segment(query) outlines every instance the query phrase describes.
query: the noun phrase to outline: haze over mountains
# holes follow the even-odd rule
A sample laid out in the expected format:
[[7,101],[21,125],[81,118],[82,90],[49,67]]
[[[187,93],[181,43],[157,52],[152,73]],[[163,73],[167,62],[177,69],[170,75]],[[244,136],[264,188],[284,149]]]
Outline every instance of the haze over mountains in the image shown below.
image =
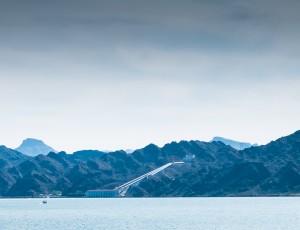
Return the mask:
[[46,155],[40,155],[33,157],[25,155],[4,146],[0,146],[0,196],[37,196],[41,193],[46,194],[59,190],[65,196],[79,196],[89,189],[113,188],[121,184],[169,162],[180,161],[188,156],[195,156],[187,163],[169,168],[141,182],[128,190],[127,196],[145,196],[152,197],[175,196],[246,196],[269,195],[294,195],[300,193],[300,130],[293,134],[279,139],[263,146],[252,147],[239,151],[219,141],[209,142],[189,141],[172,142],[161,147],[151,144],[128,155],[125,151],[117,151],[109,153],[98,151],[85,150],[69,154],[62,152],[56,153],[52,152]]
[[[26,155],[31,156],[36,156],[40,154],[45,155],[46,155],[51,152],[53,152],[57,153],[57,151],[53,148],[46,144],[41,140],[36,139],[32,138],[28,138],[24,140],[23,140],[22,144],[18,147],[15,150]],[[240,142],[220,137],[214,137],[211,141],[211,142],[215,141],[219,141],[234,148],[238,150],[242,150],[249,147],[253,146],[252,144],[244,142]],[[130,154],[134,152],[135,151],[131,149],[127,149],[123,151],[127,152],[126,153]],[[108,150],[102,150],[102,152],[108,153],[114,151]]]
[[54,152],[56,153],[57,151],[53,149],[53,148],[47,145],[41,140],[36,139],[32,138],[28,138],[24,140],[23,140],[22,144],[17,148],[15,150],[26,155],[31,156],[36,156],[40,154],[46,155],[47,154],[50,152]]
[[228,139],[221,137],[214,137],[211,141],[211,142],[215,141],[219,141],[234,148],[238,150],[242,150],[248,148],[252,146],[257,146],[257,144],[253,144],[245,142],[240,142]]

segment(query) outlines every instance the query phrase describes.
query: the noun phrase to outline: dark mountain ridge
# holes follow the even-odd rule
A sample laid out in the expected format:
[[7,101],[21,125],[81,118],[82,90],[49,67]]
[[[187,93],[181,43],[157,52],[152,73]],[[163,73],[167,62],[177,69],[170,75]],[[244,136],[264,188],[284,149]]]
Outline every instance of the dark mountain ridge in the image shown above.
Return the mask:
[[169,143],[160,148],[153,143],[130,154],[123,151],[117,151],[109,153],[92,150],[86,150],[68,154],[64,152],[55,153],[51,152],[47,155],[39,155],[35,157],[30,157],[2,146],[0,148],[0,196],[36,196],[41,193],[48,194],[55,190],[62,191],[65,196],[81,194],[90,189],[107,188],[113,188],[123,183],[169,162],[178,161],[189,159],[188,163],[171,167],[141,182],[136,186],[130,188],[127,194],[129,196],[243,196],[270,195],[291,195],[300,193],[300,130],[293,134],[279,139],[263,146],[252,147],[239,151],[220,142],[183,141]]

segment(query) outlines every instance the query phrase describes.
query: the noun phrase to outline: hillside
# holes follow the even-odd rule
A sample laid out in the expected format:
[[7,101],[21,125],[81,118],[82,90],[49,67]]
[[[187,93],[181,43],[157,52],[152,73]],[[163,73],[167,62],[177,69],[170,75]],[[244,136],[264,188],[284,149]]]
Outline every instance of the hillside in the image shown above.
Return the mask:
[[278,139],[264,146],[252,147],[239,151],[220,142],[183,141],[170,143],[160,148],[153,143],[128,155],[125,151],[118,151],[109,153],[87,150],[69,154],[62,152],[56,153],[52,152],[47,155],[39,155],[35,157],[29,157],[4,147],[0,150],[0,162],[2,166],[0,176],[0,196],[35,196],[41,193],[47,194],[55,190],[62,191],[65,196],[81,194],[89,189],[106,188],[113,188],[119,185],[166,163],[189,158],[190,162],[179,166],[171,167],[160,173],[143,181],[138,185],[129,189],[127,196],[246,196],[267,195],[285,195],[296,194],[300,192],[300,130],[292,135]]

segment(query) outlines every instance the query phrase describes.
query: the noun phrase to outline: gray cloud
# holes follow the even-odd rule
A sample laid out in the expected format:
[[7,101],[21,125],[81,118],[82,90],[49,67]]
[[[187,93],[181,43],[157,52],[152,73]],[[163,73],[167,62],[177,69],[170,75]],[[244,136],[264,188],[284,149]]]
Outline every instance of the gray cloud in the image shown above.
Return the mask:
[[[300,98],[299,91],[300,33],[298,29],[300,1],[291,0],[240,1],[236,0],[205,0],[201,1],[185,0],[144,1],[138,0],[84,0],[47,1],[43,0],[0,0],[0,77],[2,89],[0,93],[0,106],[11,114],[3,113],[0,124],[6,132],[2,132],[0,138],[3,142],[17,145],[21,138],[32,136],[48,140],[62,149],[73,150],[84,148],[110,149],[140,147],[150,142],[161,144],[171,140],[188,139],[209,139],[214,135],[222,135],[233,138],[262,143],[298,128],[300,113],[298,102]],[[62,136],[70,136],[68,141]]]

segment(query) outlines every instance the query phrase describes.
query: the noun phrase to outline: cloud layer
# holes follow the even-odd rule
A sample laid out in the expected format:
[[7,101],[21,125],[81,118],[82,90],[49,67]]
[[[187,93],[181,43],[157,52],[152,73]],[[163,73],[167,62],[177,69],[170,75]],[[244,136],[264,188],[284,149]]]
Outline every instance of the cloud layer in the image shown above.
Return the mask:
[[0,0],[0,76],[1,82],[0,105],[3,110],[0,122],[2,129],[0,135],[1,143],[15,147],[24,137],[35,137],[46,140],[56,148],[71,151],[83,148],[112,149],[141,147],[151,142],[162,144],[172,140],[189,139],[199,139],[208,140],[215,135],[255,142],[263,143],[297,129],[300,122],[299,85],[300,33],[298,29],[300,1],[290,0],[237,1],[231,0],[198,1],[166,0],[145,1],[137,0],[122,1],[70,0],[59,1],[27,0]]

